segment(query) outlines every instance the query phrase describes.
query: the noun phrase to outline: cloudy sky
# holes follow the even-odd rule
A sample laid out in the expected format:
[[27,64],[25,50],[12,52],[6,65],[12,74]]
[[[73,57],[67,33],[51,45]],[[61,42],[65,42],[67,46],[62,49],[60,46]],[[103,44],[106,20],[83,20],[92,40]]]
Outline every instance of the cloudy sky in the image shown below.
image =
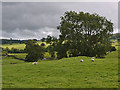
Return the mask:
[[62,16],[63,15],[65,11],[69,11],[73,10],[77,12],[81,11],[86,12],[88,12],[92,14],[95,13],[99,14],[100,16],[104,16],[109,20],[111,20],[114,24],[114,33],[118,32],[118,3],[116,2],[73,2],[35,2],[37,3],[33,2],[3,2],[2,5],[2,38],[6,38],[21,39],[33,39],[33,38],[37,39],[41,39],[42,37],[46,37],[47,35],[51,35],[56,37],[60,34],[58,30],[57,31],[56,26],[58,26],[60,22],[60,16]]

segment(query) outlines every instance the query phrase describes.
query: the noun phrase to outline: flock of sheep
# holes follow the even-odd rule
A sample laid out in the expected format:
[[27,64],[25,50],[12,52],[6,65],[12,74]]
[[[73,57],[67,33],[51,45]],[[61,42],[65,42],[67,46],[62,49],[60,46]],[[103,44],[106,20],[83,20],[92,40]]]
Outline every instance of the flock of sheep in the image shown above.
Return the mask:
[[[92,57],[91,61],[94,62],[94,57]],[[83,62],[83,59],[81,59],[80,62]]]
[[[94,57],[92,57],[91,61],[94,62]],[[33,65],[36,65],[37,63],[38,62],[33,62]],[[80,62],[83,62],[83,59],[81,59]]]

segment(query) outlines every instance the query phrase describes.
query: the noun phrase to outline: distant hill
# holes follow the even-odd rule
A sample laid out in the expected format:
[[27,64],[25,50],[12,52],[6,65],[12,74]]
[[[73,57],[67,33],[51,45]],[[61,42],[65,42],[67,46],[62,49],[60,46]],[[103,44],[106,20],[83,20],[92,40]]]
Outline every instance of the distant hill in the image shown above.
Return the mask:
[[[16,40],[11,38],[9,39],[0,39],[0,43],[3,44],[15,44],[16,43],[23,44],[27,42],[27,40]],[[35,39],[32,39],[36,41],[40,41],[44,42],[45,40],[45,38],[43,38],[39,40]]]
[[28,41],[26,40],[18,40],[6,39],[0,39],[1,44],[7,44],[18,43],[22,44]]

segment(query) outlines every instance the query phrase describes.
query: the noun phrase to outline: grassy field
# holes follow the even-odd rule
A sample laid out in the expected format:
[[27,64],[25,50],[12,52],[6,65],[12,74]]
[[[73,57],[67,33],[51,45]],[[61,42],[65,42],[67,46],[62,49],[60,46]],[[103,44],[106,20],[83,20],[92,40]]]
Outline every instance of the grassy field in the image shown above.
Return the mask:
[[[91,62],[91,58],[89,57],[81,56],[77,57],[65,58],[58,60],[49,60],[39,61],[37,65],[33,65],[30,61],[29,63],[14,59],[10,57],[4,58],[2,61],[2,77],[3,81],[2,86],[4,88],[118,88],[118,51],[115,51],[110,53],[104,58],[95,58],[95,62]],[[82,62],[80,62],[81,59],[85,60]]]
[[10,44],[4,44],[1,46],[0,47],[4,48],[8,47],[9,49],[13,48],[20,49],[24,49],[25,48],[25,44],[21,44],[15,43],[17,44],[8,45]]

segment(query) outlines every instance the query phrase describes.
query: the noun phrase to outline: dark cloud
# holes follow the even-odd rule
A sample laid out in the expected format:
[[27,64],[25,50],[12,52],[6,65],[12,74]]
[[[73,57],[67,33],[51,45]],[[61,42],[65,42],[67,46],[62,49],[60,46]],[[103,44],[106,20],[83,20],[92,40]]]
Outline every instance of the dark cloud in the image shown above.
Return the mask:
[[91,2],[81,3],[82,2],[77,3],[73,3],[67,2],[69,3],[55,2],[44,2],[30,2],[16,2],[18,3],[12,2],[3,2],[2,7],[2,28],[3,32],[2,37],[5,38],[11,38],[9,37],[21,39],[35,38],[40,39],[41,37],[45,37],[49,34],[58,37],[60,31],[56,30],[56,26],[59,25],[60,21],[60,16],[62,16],[66,10],[67,11],[74,10],[78,12],[81,11],[93,13],[98,13],[99,15],[107,17],[110,21],[111,19],[114,24],[114,27],[117,31],[117,3],[112,2],[110,3],[99,3],[101,2],[95,3]]
[[[47,3],[43,5],[42,3],[23,3],[15,4],[15,6],[12,2],[12,5],[9,6],[5,5],[3,7],[3,30],[11,30],[9,31],[13,30],[17,28],[24,29],[28,29],[33,30],[38,29],[45,26],[52,27],[56,27],[56,24],[58,24],[56,19],[59,19],[59,14],[58,10],[54,7],[52,7],[52,5]],[[2,3],[5,4],[7,3]],[[10,2],[9,4],[11,4]],[[6,25],[7,23],[7,27]]]

